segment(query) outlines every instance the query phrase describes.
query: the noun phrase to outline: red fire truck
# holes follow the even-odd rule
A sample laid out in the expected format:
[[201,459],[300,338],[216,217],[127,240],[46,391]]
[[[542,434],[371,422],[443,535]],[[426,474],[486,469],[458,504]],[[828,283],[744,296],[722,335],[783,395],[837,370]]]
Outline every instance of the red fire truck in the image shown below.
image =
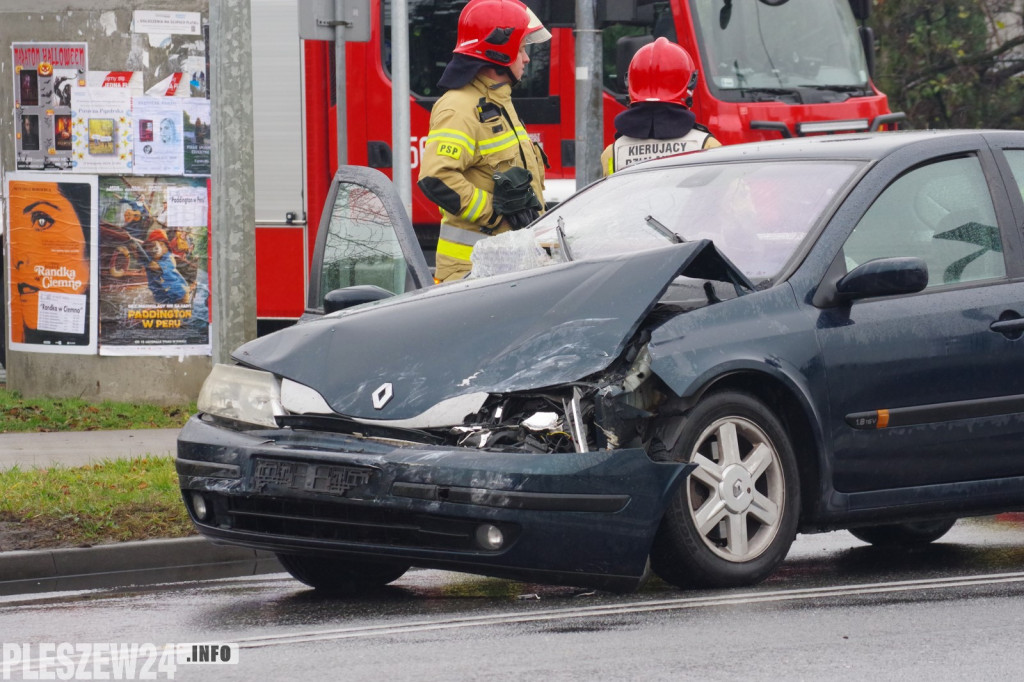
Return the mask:
[[[869,79],[873,40],[866,25],[869,0],[598,0],[598,26],[602,29],[605,145],[614,139],[613,117],[629,104],[624,76],[631,56],[645,43],[663,35],[685,47],[698,63],[699,77],[692,106],[698,118],[725,144],[804,135],[894,128],[903,115],[890,113],[886,98]],[[333,43],[293,39],[297,0],[256,0],[253,4],[254,83],[257,153],[257,308],[261,333],[296,320],[303,311],[309,268],[323,204],[336,166]],[[395,153],[410,153],[413,179],[413,219],[421,245],[428,253],[436,242],[438,210],[414,187],[432,106],[440,94],[436,84],[454,46],[457,18],[466,0],[408,0],[411,106],[409,147],[397,150],[392,147],[390,60],[391,0],[370,0],[372,25],[370,42],[347,44],[347,163],[378,168],[389,174]],[[548,200],[564,198],[575,188],[575,56],[574,33],[575,3],[571,0],[526,0],[553,34],[549,42],[532,46],[530,70],[514,94],[517,109],[533,137],[543,145],[552,166],[547,172]]]

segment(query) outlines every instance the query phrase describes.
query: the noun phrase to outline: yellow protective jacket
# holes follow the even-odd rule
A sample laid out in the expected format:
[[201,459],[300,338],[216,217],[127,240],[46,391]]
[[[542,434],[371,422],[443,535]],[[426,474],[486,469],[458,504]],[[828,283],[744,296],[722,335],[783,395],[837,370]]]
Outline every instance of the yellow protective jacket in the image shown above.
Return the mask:
[[473,245],[480,239],[509,230],[510,226],[493,209],[492,194],[494,186],[493,173],[517,166],[526,168],[533,175],[532,188],[543,204],[544,172],[543,152],[530,139],[512,104],[511,86],[478,74],[471,82],[461,88],[447,91],[432,107],[429,133],[421,162],[418,184],[428,198],[440,205],[442,217],[436,260],[435,278],[442,281],[464,277],[471,270],[470,257]]

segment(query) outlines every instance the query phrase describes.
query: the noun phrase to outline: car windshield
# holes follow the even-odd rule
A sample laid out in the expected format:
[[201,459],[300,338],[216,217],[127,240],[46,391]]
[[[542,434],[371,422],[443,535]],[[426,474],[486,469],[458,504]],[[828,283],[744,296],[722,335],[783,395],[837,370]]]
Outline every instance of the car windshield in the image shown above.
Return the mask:
[[708,239],[752,281],[772,279],[795,253],[806,236],[860,166],[852,161],[774,161],[691,165],[616,174],[591,186],[551,211],[526,230],[504,233],[478,243],[473,252],[473,276],[486,276],[571,260],[578,260],[666,246],[676,241],[663,228],[687,241]]
[[721,90],[756,88],[826,87],[831,86],[866,88],[868,81],[867,67],[852,14],[846,2],[825,2],[821,0],[789,0],[785,2],[733,2],[729,0],[691,0],[702,37],[702,50],[709,83]]

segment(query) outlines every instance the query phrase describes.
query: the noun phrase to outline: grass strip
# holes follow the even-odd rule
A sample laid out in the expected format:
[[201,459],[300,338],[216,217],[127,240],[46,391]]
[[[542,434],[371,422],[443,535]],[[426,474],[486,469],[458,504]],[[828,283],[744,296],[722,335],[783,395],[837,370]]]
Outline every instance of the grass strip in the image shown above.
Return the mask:
[[0,388],[0,433],[165,428],[180,428],[197,409],[195,404],[171,406],[137,403],[106,401],[94,403],[82,399],[68,398],[23,398],[18,392]]
[[181,499],[172,457],[143,457],[105,461],[81,467],[54,466],[49,468],[22,469],[17,467],[0,472],[0,522],[4,522],[5,532],[0,533],[0,550],[84,546],[112,542],[189,536],[195,532]]

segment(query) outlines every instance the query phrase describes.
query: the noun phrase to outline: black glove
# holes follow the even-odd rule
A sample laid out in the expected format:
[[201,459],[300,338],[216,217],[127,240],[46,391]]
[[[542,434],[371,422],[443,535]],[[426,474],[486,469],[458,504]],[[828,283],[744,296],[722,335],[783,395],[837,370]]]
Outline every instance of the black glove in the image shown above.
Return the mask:
[[518,167],[513,167],[503,172],[496,172],[493,176],[494,183],[493,198],[494,211],[503,216],[506,221],[510,223],[513,229],[519,229],[525,227],[538,217],[543,206],[531,187],[532,175],[528,170]]

